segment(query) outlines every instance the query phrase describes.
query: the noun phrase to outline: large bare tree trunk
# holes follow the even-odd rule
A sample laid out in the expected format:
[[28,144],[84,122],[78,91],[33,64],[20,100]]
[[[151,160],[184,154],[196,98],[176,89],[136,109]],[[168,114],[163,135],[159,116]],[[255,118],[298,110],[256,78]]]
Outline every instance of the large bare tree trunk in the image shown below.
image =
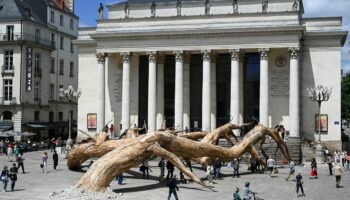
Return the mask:
[[[198,158],[214,158],[218,157],[224,161],[230,161],[239,157],[246,152],[251,153],[258,161],[262,162],[255,149],[254,145],[268,136],[275,140],[284,156],[289,160],[289,155],[283,140],[272,129],[268,129],[259,124],[252,130],[237,144],[230,148],[226,148],[212,144],[217,138],[209,134],[204,137],[202,141],[196,141],[174,135],[165,131],[152,132],[124,143],[113,144],[115,148],[106,152],[102,157],[95,162],[79,181],[75,186],[79,188],[91,191],[104,191],[113,179],[119,174],[137,166],[151,156],[162,156],[169,160],[185,174],[197,183],[204,186],[204,183],[198,179],[195,175],[182,164],[180,157],[187,159]],[[215,135],[220,135],[235,127],[234,125],[226,125],[222,128],[222,132],[218,131]]]

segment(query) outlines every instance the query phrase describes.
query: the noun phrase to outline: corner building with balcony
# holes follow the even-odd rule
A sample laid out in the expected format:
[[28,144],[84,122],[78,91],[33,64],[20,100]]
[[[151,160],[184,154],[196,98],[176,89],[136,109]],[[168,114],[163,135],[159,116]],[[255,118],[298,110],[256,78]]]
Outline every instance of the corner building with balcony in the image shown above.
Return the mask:
[[[66,88],[71,85],[77,88],[77,76],[78,72],[77,65],[77,48],[70,42],[78,37],[78,18],[70,7],[66,7],[60,0],[0,0],[0,64],[1,62],[0,99],[0,130],[4,131],[12,129],[16,131],[29,131],[37,133],[36,137],[41,138],[55,137],[60,136],[64,138],[68,131],[68,104],[62,103],[59,98],[59,88]],[[71,113],[76,120],[76,107]]]
[[[116,135],[128,128],[146,126],[150,132],[164,127],[172,127],[177,130],[194,129],[210,131],[228,122],[241,124],[254,118],[267,127],[283,124],[288,133],[290,143],[296,143],[299,151],[302,141],[314,141],[317,134],[315,130],[315,116],[318,112],[317,104],[309,100],[307,89],[320,84],[333,88],[331,99],[322,105],[321,113],[328,116],[327,131],[322,132],[321,140],[332,149],[341,148],[340,105],[341,50],[348,32],[342,30],[342,17],[303,18],[303,2],[298,0],[276,0],[272,1],[250,0],[212,0],[208,1],[200,0],[156,0],[153,6],[151,0],[130,0],[126,2],[108,5],[108,16],[99,20],[96,27],[81,28],[76,43],[79,48],[79,86],[83,92],[78,104],[78,128],[90,133],[102,130],[106,123],[116,125]],[[88,118],[92,113],[98,119],[92,122]],[[78,135],[78,140],[86,139],[86,135]]]

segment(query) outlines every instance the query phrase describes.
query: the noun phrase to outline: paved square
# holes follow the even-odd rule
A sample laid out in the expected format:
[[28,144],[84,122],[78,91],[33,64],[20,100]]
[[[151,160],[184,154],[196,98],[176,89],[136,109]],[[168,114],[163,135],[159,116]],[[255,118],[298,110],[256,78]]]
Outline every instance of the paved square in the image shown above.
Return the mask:
[[[306,199],[311,200],[334,199],[341,200],[349,199],[350,195],[349,184],[350,186],[350,172],[344,172],[342,178],[342,188],[336,189],[334,176],[328,176],[328,167],[325,165],[319,165],[319,179],[308,179],[309,168],[310,164],[305,167],[296,167],[296,171],[301,171],[304,179],[304,186],[306,197],[296,197],[295,190],[295,182],[288,182],[284,179],[288,176],[288,167],[279,168],[279,172],[274,178],[269,178],[267,174],[250,174],[246,165],[241,165],[240,171],[242,175],[240,178],[232,178],[232,169],[227,167],[221,168],[224,175],[223,180],[218,180],[212,185],[215,192],[202,187],[194,183],[184,184],[179,184],[179,199],[199,199],[203,200],[220,199],[232,199],[232,194],[235,187],[243,188],[245,181],[250,181],[252,190],[259,192],[258,197],[268,200],[293,199]],[[26,174],[19,173],[18,178],[14,192],[0,193],[0,200],[7,199],[15,200],[19,199],[36,200],[50,199],[49,197],[52,192],[68,188],[76,183],[83,174],[83,172],[77,172],[69,171],[66,166],[66,160],[60,158],[57,172],[53,170],[52,155],[49,151],[48,172],[47,174],[42,173],[40,168],[41,158],[43,151],[24,153],[25,160],[24,164],[25,166]],[[122,185],[117,185],[116,180],[111,184],[111,188],[118,193],[124,193],[119,198],[123,200],[162,200],[167,199],[168,189],[165,182],[158,182],[159,170],[157,166],[158,161],[150,161],[151,168],[150,179],[144,180],[136,167],[129,172],[124,174],[125,178]],[[7,161],[7,157],[3,155],[0,158],[0,165],[1,169],[5,165],[11,166],[11,163]],[[196,165],[194,171],[197,176],[201,177],[205,177],[205,172]],[[175,170],[178,176],[179,171]]]

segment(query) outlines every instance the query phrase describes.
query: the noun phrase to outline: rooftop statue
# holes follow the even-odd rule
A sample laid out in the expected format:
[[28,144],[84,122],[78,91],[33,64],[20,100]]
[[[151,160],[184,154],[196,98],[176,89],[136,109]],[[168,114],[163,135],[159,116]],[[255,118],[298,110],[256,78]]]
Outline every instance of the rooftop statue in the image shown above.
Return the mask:
[[150,8],[151,12],[151,17],[155,17],[156,15],[156,6],[155,1],[153,1]]
[[177,0],[176,8],[177,10],[177,16],[180,16],[181,14],[181,3],[182,5],[181,0]]
[[210,4],[210,0],[205,0],[205,15],[209,15],[210,13],[210,9],[211,5]]
[[265,13],[267,12],[268,6],[268,0],[263,0],[262,3],[262,12]]
[[98,10],[99,19],[103,19],[103,10],[104,8],[102,3],[100,3]]
[[125,18],[129,18],[129,5],[127,1],[124,6]]

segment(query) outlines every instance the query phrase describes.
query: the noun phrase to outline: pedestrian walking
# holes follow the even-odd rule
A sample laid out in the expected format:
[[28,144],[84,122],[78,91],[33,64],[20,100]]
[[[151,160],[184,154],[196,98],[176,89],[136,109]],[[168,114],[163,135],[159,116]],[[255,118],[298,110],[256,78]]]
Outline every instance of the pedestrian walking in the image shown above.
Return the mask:
[[293,160],[290,160],[289,167],[290,169],[288,177],[287,176],[286,181],[288,181],[290,177],[294,175],[295,171],[295,164]]
[[55,149],[53,156],[53,164],[54,170],[56,170],[58,163],[58,155],[56,150]]
[[166,166],[168,172],[166,178],[167,179],[169,179],[169,175],[171,179],[173,176],[174,169],[174,165],[169,161],[167,161]]
[[12,144],[10,142],[7,147],[7,153],[8,161],[11,162],[12,162],[13,154]]
[[241,198],[239,194],[239,189],[240,188],[236,187],[235,192],[233,194],[233,200],[241,200]]
[[336,182],[336,188],[339,188],[340,187],[341,177],[343,171],[342,170],[342,166],[341,168],[340,164],[336,164],[334,168],[335,173],[333,174],[335,174]]
[[147,159],[143,162],[144,168],[145,169],[143,175],[143,179],[149,179],[149,160]]
[[301,191],[303,196],[305,196],[304,189],[303,190],[303,185],[302,176],[300,172],[298,172],[298,175],[296,177],[296,195],[298,198],[299,188]]
[[213,170],[213,167],[209,161],[207,164],[207,171],[206,172],[208,183],[213,184],[212,175],[211,174]]
[[312,158],[311,167],[310,178],[318,178],[317,167],[317,163],[315,159],[316,158]]
[[15,184],[17,180],[18,168],[16,167],[16,163],[13,163],[13,167],[10,168],[10,173],[11,187],[11,191],[14,191]]
[[237,176],[238,179],[240,175],[239,174],[239,167],[240,163],[239,159],[234,159],[233,167],[234,173],[233,172],[233,177]]
[[6,166],[4,166],[3,170],[2,170],[0,178],[3,184],[2,192],[6,192],[7,188],[7,184],[9,179],[9,174],[8,167]]
[[44,152],[44,155],[42,157],[42,173],[47,173],[47,163],[48,157],[47,152]]
[[266,165],[267,163],[267,169],[270,171],[268,176],[271,177],[272,173],[274,169],[275,161],[270,157],[272,156],[269,156],[269,160],[268,158]]
[[161,159],[158,164],[158,166],[160,169],[160,176],[159,176],[161,180],[164,178],[164,173],[165,163],[164,158],[161,158]]
[[118,185],[121,185],[124,177],[123,178],[123,173],[121,173],[121,174],[117,176]]
[[332,173],[333,169],[332,171],[333,166],[332,162],[332,158],[328,153],[326,161],[328,165],[329,170],[329,174],[331,177]]
[[214,173],[215,173],[214,179],[218,179],[217,178],[221,179],[221,175],[220,170],[221,172],[222,163],[220,159],[218,158],[216,158],[215,165]]
[[250,189],[250,183],[248,181],[245,183],[245,187],[243,191],[243,200],[249,200],[251,199],[250,194],[257,194]]
[[50,147],[51,153],[55,151],[56,151],[56,142],[55,138],[52,138],[50,142],[51,149]]
[[24,162],[25,158],[23,157],[23,153],[22,151],[17,159],[18,165],[18,170],[21,166],[23,174],[25,174],[24,166]]
[[348,171],[350,166],[350,153],[346,153],[344,160],[345,158],[345,170]]
[[337,149],[334,153],[334,160],[335,164],[340,164],[341,156],[341,154]]
[[18,144],[17,143],[14,147],[15,160],[17,161],[17,159],[20,154],[20,149]]
[[175,199],[178,200],[177,191],[179,191],[179,189],[177,185],[176,175],[173,175],[175,176],[171,178],[168,185],[169,189],[168,200],[170,200],[172,194],[174,194]]

